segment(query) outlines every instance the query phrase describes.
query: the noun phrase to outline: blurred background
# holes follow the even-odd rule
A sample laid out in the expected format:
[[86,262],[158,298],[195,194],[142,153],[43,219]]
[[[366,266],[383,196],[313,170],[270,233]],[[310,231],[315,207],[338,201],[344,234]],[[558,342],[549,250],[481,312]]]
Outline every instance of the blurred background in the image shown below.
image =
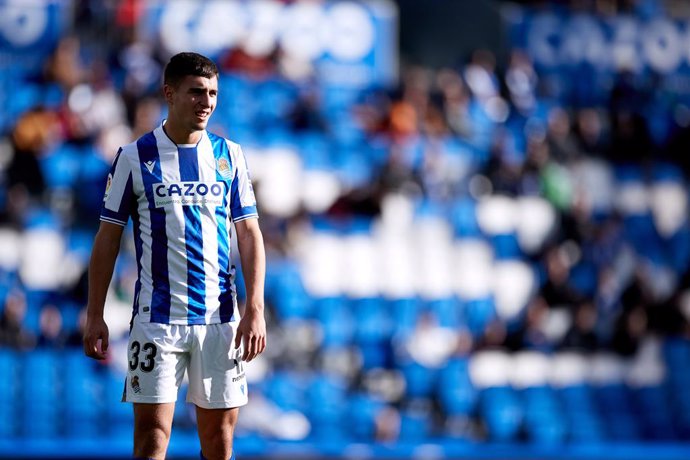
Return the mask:
[[[690,3],[679,0],[572,0],[527,2],[427,0],[370,1],[0,0],[0,453],[3,458],[129,458],[133,417],[130,405],[120,404],[136,265],[130,228],[126,232],[105,310],[111,334],[110,359],[105,364],[84,358],[80,346],[87,292],[86,270],[108,171],[118,147],[153,129],[166,116],[160,90],[162,68],[173,53],[189,49],[211,56],[221,67],[219,103],[209,129],[242,144],[252,172],[268,254],[266,302],[269,336],[267,351],[248,367],[251,401],[241,412],[235,445],[238,458],[545,458],[690,459],[690,224],[688,220],[688,175],[690,171]],[[198,458],[193,408],[184,403],[184,387],[177,404],[170,457]]]

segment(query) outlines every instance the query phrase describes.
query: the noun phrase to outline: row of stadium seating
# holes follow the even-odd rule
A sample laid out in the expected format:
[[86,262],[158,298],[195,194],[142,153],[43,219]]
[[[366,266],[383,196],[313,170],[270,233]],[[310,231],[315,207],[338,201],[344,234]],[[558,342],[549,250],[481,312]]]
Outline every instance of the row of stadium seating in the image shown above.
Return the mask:
[[[485,430],[489,439],[498,442],[525,440],[536,444],[587,443],[613,441],[690,439],[690,399],[686,388],[690,385],[690,369],[685,365],[690,357],[690,340],[666,340],[663,345],[664,362],[626,362],[612,355],[587,356],[574,353],[550,355],[528,352],[512,355],[501,352],[485,352],[469,357],[454,357],[443,368],[429,369],[413,362],[399,363],[396,367],[403,379],[404,392],[408,398],[399,414],[400,438],[410,442],[431,439],[471,439],[474,430]],[[40,351],[25,353],[1,350],[0,365],[6,376],[0,384],[0,439],[27,438],[37,439],[119,437],[130,433],[132,418],[131,407],[118,403],[122,393],[123,374],[98,363],[85,360],[80,351]],[[282,370],[252,384],[257,399],[268,398],[281,416],[292,414],[293,420],[308,422],[274,430],[278,438],[287,439],[373,441],[377,435],[377,425],[389,404],[381,390],[379,397],[351,391],[343,379],[331,374]],[[175,421],[178,430],[194,430],[189,405],[178,404]],[[427,415],[426,406],[437,403],[446,419],[442,425]],[[255,434],[258,427],[240,424],[239,437]],[[655,367],[661,372],[653,376]],[[251,414],[253,402],[247,409]]]

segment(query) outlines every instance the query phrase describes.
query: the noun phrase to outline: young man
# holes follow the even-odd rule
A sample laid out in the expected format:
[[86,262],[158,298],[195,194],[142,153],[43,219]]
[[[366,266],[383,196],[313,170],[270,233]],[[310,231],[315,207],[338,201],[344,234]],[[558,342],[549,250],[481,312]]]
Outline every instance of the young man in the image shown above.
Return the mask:
[[[86,356],[104,360],[108,349],[108,329],[103,318],[104,303],[119,248],[123,227],[132,217],[138,270],[128,351],[129,365],[123,400],[134,403],[134,458],[164,459],[169,440],[177,392],[186,369],[189,378],[188,401],[195,404],[202,457],[211,460],[234,459],[232,440],[239,407],[247,403],[247,387],[242,365],[262,353],[266,345],[266,329],[263,311],[265,256],[254,195],[244,156],[239,145],[206,131],[208,121],[216,106],[218,91],[218,70],[212,61],[196,53],[181,53],[172,57],[165,70],[164,93],[168,106],[168,118],[156,129],[119,150],[108,179],[101,216],[101,224],[94,242],[89,269],[89,294],[84,342]],[[235,271],[230,252],[231,220],[234,224],[247,292],[246,308],[241,320],[238,313],[234,283]]]

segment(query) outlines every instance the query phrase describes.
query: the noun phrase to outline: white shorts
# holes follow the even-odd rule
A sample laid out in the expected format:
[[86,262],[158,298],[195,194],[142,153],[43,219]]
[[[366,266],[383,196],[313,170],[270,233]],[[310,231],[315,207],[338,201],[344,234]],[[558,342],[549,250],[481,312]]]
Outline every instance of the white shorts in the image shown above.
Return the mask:
[[128,344],[128,369],[123,397],[123,401],[138,403],[174,403],[186,369],[188,374],[189,384],[186,401],[207,409],[240,407],[248,403],[248,392],[242,359],[243,344],[237,349],[233,346],[238,322],[206,325],[172,325],[137,321],[139,317],[135,316]]

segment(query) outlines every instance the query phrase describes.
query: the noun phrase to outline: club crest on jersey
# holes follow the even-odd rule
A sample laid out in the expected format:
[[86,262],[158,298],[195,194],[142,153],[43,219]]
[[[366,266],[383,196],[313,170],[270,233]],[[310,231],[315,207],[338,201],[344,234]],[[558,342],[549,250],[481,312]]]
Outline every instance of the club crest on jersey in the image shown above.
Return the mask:
[[152,185],[155,207],[162,207],[173,204],[179,204],[185,206],[221,206],[223,203],[223,194],[224,188],[222,182],[190,182],[183,182],[157,183]]
[[224,178],[227,179],[231,179],[232,172],[231,171],[230,165],[227,159],[223,158],[220,158],[216,160],[217,170],[220,175]]

